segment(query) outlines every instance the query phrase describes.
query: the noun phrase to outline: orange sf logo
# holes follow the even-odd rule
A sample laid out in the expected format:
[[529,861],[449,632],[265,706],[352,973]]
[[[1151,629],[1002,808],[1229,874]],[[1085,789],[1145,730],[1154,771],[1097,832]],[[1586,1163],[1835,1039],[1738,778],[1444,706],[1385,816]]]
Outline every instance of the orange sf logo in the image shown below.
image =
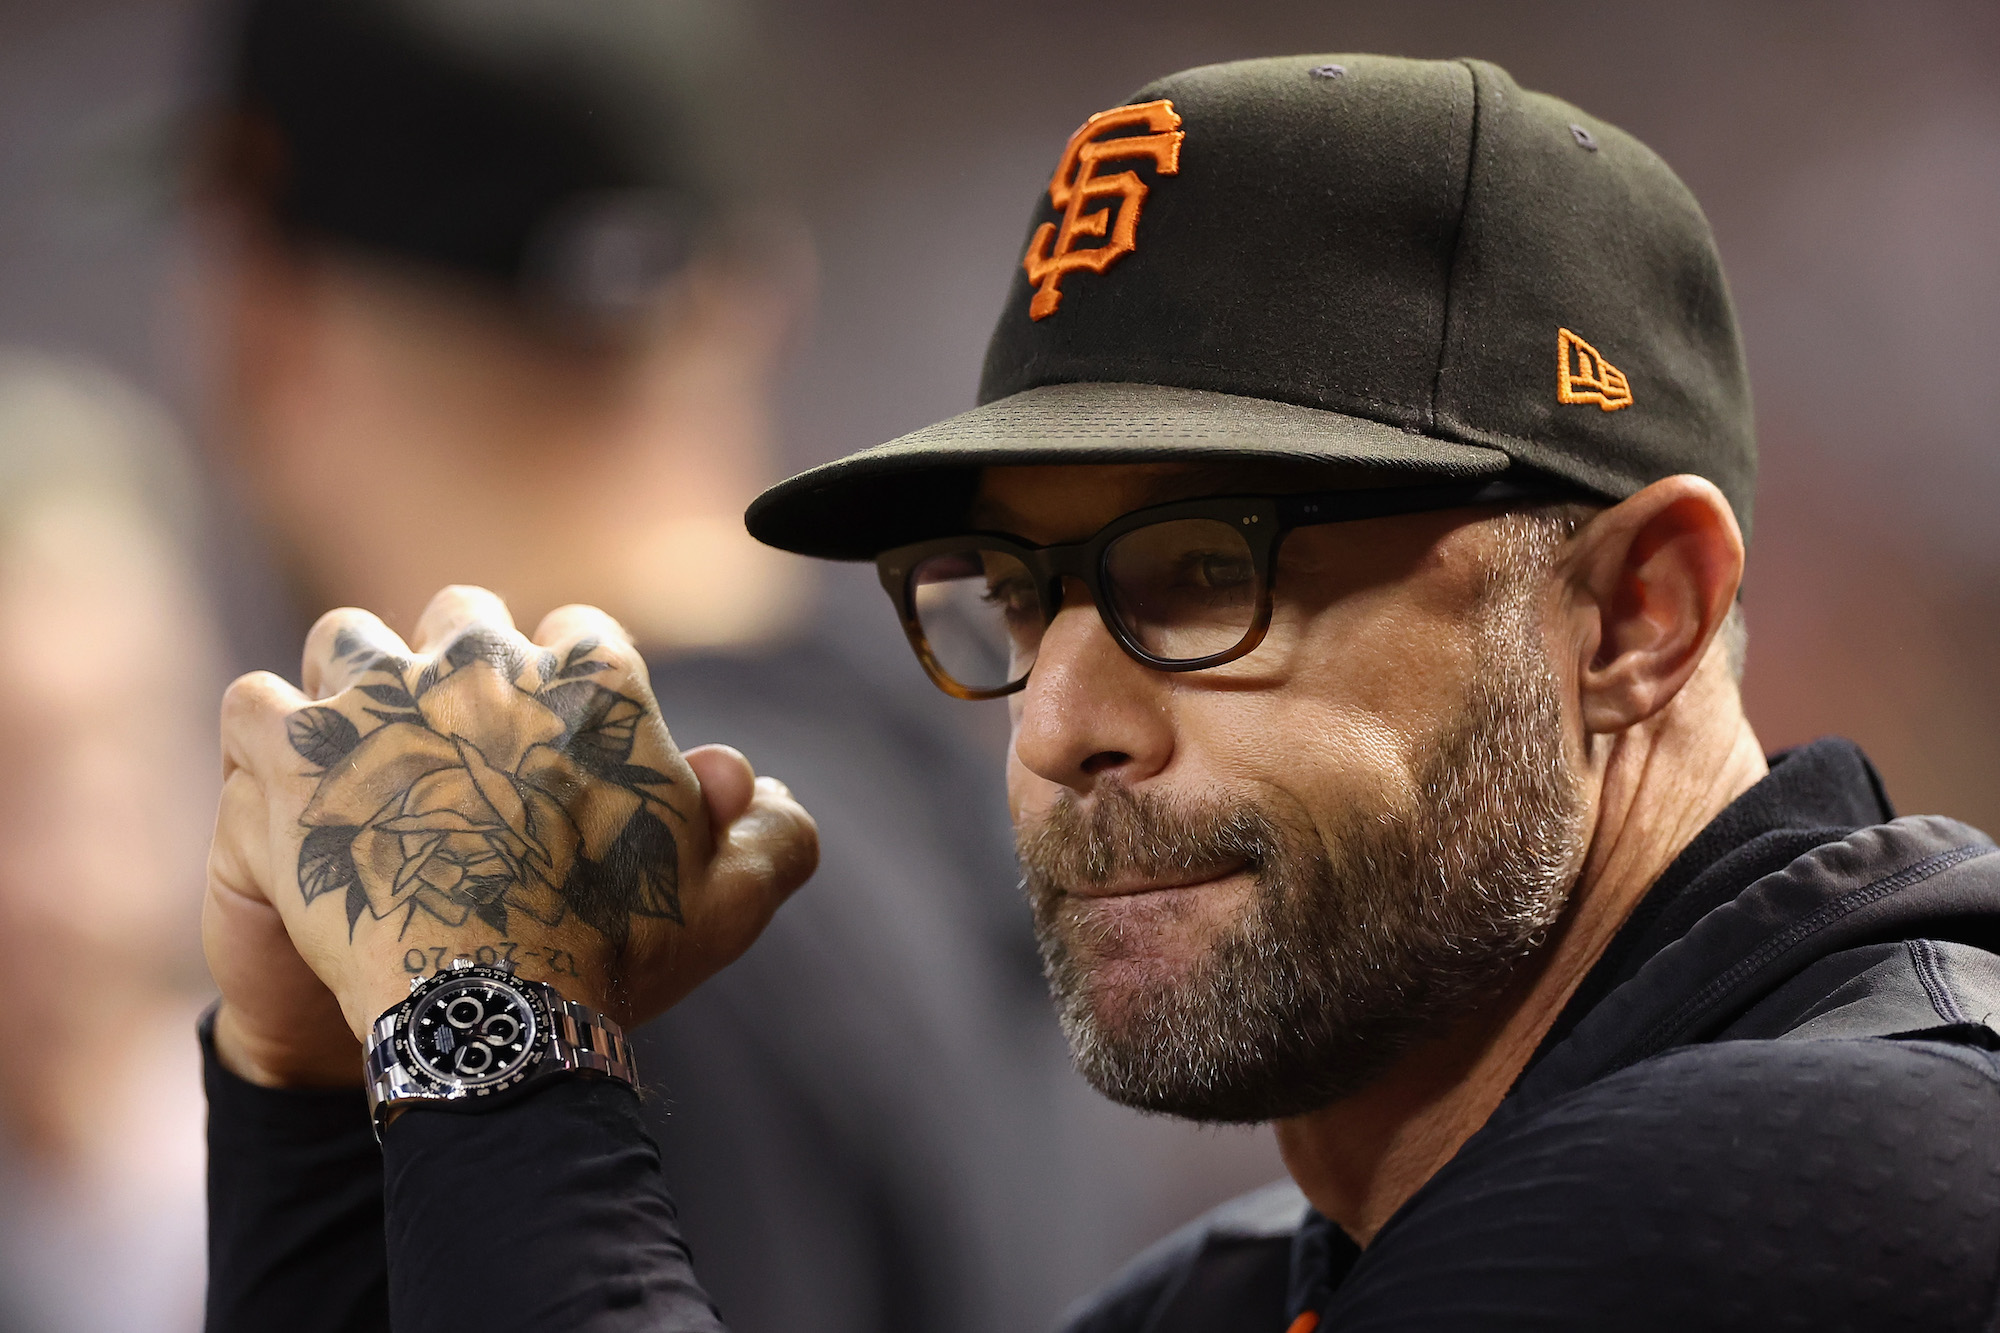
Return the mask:
[[[1181,120],[1168,99],[1103,111],[1090,117],[1070,138],[1049,185],[1050,204],[1063,212],[1060,224],[1044,223],[1033,234],[1023,265],[1030,281],[1038,285],[1028,312],[1037,322],[1055,313],[1062,301],[1058,283],[1069,271],[1086,269],[1100,274],[1135,248],[1135,232],[1148,187],[1132,170],[1098,176],[1099,164],[1117,159],[1150,158],[1160,175],[1176,175],[1182,139]],[[1109,236],[1105,244],[1077,249],[1079,239]],[[1099,136],[1140,127],[1152,132],[1105,139]],[[1114,202],[1086,213],[1088,206],[1103,199]]]

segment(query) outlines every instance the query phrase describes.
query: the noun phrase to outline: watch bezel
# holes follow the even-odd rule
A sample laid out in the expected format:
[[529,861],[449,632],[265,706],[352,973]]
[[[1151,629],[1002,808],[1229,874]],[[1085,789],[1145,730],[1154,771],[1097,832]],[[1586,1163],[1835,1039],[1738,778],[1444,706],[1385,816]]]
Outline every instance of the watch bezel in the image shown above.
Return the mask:
[[[554,1030],[553,1016],[542,987],[525,983],[509,971],[494,966],[475,964],[443,970],[420,982],[400,1006],[390,1045],[397,1063],[416,1098],[459,1102],[491,1097],[512,1090],[531,1079],[541,1064]],[[413,1045],[416,1015],[436,992],[468,982],[481,982],[499,987],[518,999],[531,1015],[533,1026],[525,1056],[511,1071],[484,1079],[450,1077],[434,1074]]]

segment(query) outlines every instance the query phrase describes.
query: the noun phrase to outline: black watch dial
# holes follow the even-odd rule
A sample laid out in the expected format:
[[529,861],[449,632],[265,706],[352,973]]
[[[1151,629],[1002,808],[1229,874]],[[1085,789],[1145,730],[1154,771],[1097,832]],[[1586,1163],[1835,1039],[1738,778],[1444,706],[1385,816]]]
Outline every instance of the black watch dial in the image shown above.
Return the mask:
[[425,996],[412,1011],[408,1031],[408,1050],[424,1074],[473,1088],[507,1079],[528,1064],[537,1037],[535,1012],[522,994],[502,983],[479,977],[449,980]]

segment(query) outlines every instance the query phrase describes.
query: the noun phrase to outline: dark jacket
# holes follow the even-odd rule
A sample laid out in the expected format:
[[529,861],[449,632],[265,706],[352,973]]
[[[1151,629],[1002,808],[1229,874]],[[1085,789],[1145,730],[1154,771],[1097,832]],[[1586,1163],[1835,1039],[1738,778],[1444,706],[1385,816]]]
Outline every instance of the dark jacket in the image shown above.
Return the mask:
[[2000,933],[2000,855],[1984,834],[1945,818],[1892,819],[1873,772],[1852,745],[1829,740],[1790,754],[1696,840],[1642,902],[1492,1119],[1385,1226],[1364,1253],[1286,1185],[1233,1202],[1156,1246],[1066,1321],[1070,1333],[1277,1333],[1318,1315],[1318,1333],[1367,1329],[1992,1329],[2000,1291]]
[[[1285,1186],[1234,1204],[1156,1247],[1071,1320],[1073,1333],[1267,1333],[1383,1330],[1992,1329],[2000,1277],[2000,959],[2000,859],[1984,835],[1943,818],[1895,820],[1865,758],[1833,740],[1794,751],[1704,830],[1651,890],[1580,987],[1526,1072],[1488,1124],[1390,1220],[1364,1254]],[[404,1115],[374,1160],[358,1109],[317,1095],[264,1092],[233,1079],[210,1062],[214,1329],[350,1329],[386,1308],[397,1333],[566,1329],[608,1333],[713,1333],[723,1327],[697,1280],[635,1099],[618,1086],[572,1080],[486,1116]]]

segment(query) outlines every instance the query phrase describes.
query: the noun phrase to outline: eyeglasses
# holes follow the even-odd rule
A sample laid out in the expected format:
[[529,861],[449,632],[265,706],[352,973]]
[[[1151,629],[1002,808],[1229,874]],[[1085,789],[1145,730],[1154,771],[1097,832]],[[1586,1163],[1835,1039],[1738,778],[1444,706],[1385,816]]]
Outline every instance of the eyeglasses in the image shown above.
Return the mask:
[[1202,498],[1147,507],[1115,519],[1082,542],[1037,546],[999,532],[937,538],[887,551],[876,558],[880,579],[927,674],[947,694],[966,700],[994,699],[1024,688],[1044,634],[1062,604],[1064,580],[1075,579],[1087,587],[1103,623],[1124,651],[1148,667],[1167,672],[1195,671],[1235,661],[1256,649],[1271,624],[1275,557],[1285,534],[1300,527],[1467,507],[1557,499],[1551,487],[1502,481],[1293,495]]

